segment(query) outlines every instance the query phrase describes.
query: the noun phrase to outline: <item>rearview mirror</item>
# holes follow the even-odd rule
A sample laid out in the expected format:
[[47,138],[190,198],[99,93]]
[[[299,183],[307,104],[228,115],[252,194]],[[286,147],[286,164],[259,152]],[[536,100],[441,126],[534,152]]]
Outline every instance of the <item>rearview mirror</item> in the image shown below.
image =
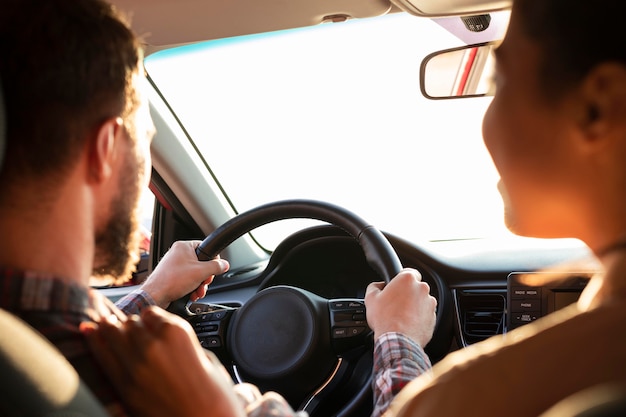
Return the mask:
[[420,86],[422,94],[428,99],[443,99],[492,96],[494,92],[492,82],[495,65],[493,52],[497,45],[495,42],[488,42],[439,51],[428,55],[422,62],[420,69]]

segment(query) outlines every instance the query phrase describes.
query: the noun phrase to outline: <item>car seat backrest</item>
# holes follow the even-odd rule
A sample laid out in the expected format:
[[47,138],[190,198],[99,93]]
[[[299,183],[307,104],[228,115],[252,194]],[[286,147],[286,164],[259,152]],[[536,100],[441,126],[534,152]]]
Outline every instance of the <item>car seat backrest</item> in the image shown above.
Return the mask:
[[626,381],[621,382],[607,383],[587,388],[564,399],[539,416],[540,417],[622,417],[626,416]]
[[76,371],[57,349],[39,333],[15,316],[0,309],[0,327],[2,334],[0,341],[0,416],[15,416],[80,417],[85,416],[104,417],[109,415],[81,380]]

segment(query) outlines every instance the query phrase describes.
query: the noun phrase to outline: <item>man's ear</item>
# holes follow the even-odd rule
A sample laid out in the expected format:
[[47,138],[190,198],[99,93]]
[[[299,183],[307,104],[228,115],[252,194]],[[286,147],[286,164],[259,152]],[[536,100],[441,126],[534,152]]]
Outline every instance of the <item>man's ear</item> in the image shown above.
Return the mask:
[[609,138],[618,133],[623,136],[626,132],[626,66],[616,63],[607,62],[594,67],[585,78],[582,85],[582,95],[584,108],[582,112],[583,121],[582,125],[585,139],[590,144],[597,142],[604,138]]
[[113,163],[116,157],[115,146],[120,137],[123,127],[121,118],[111,118],[102,123],[96,130],[89,143],[89,172],[91,179],[97,182],[101,182],[111,176],[113,169]]

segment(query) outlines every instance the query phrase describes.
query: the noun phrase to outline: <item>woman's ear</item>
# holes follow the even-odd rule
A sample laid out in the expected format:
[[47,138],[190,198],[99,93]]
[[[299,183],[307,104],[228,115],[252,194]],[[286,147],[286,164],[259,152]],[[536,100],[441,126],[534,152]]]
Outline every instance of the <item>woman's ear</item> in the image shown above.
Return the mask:
[[112,175],[113,167],[113,163],[116,157],[115,146],[120,137],[123,127],[121,118],[112,118],[108,119],[99,126],[89,142],[89,174],[92,180],[98,182],[105,180]]
[[584,132],[585,140],[591,144],[613,136],[618,133],[623,136],[626,132],[626,66],[616,63],[607,62],[594,67],[585,78],[582,85],[582,96],[584,109],[582,127]]

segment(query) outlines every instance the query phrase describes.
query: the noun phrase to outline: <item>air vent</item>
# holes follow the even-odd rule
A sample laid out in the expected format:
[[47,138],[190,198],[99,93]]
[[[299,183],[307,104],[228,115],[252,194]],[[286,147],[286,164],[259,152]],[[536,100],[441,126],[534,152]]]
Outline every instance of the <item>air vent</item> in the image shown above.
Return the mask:
[[484,292],[474,291],[461,291],[457,293],[457,310],[461,334],[464,345],[467,345],[481,341],[503,332],[505,305],[505,291]]

